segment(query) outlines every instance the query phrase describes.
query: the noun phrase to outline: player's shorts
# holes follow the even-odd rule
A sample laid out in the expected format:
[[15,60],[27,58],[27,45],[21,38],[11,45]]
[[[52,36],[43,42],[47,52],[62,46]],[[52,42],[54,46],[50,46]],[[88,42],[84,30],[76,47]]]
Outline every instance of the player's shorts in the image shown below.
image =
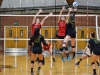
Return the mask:
[[76,30],[68,29],[67,32],[66,36],[67,35],[68,35],[72,38],[76,38]]
[[33,47],[32,49],[32,53],[37,54],[41,54],[42,52],[42,47]]
[[58,36],[58,39],[64,39],[66,37],[64,36]]
[[93,50],[93,54],[98,55],[100,55],[100,45],[96,46]]

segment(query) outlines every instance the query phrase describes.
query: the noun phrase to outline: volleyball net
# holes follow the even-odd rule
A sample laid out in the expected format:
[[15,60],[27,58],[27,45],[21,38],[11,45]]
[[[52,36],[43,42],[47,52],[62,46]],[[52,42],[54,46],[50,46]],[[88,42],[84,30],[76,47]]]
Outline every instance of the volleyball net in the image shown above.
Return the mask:
[[[0,47],[4,48],[3,47],[5,48],[3,49],[10,48],[10,51],[13,47],[14,49],[17,48],[26,48],[26,52],[28,49],[28,41],[30,40],[31,34],[31,25],[27,25],[32,23],[26,23],[28,22],[32,22],[33,17],[36,16],[42,20],[45,16],[49,16],[47,15],[0,15],[2,20],[1,22],[5,25],[3,26],[4,25],[0,26],[5,29],[2,31],[4,35],[5,36],[0,38],[1,45],[5,45]],[[80,50],[84,49],[86,45],[89,38],[89,36],[90,32],[94,31],[96,34],[97,39],[99,39],[100,41],[100,34],[99,36],[100,32],[99,22],[100,16],[98,15],[76,15],[75,23],[76,25],[76,50]],[[45,40],[49,40],[54,43],[53,44],[52,49],[54,50],[56,48],[57,51],[59,48],[59,44],[56,42],[63,39],[57,39],[57,35],[56,37],[58,30],[58,24],[57,19],[58,21],[58,16],[70,16],[68,15],[48,15],[50,16],[43,25],[40,32],[41,32],[41,35],[43,35],[45,39]],[[15,22],[13,21],[14,24],[12,25],[7,23],[12,22],[13,19],[14,21],[14,19],[18,21]],[[71,45],[69,44],[71,44],[70,39],[68,45],[70,48],[71,50]],[[22,50],[22,51],[24,50],[20,49],[18,50]],[[16,24],[19,23],[19,25]],[[4,19],[4,22],[2,22],[3,21]],[[88,20],[87,18],[88,16]],[[15,23],[15,27],[14,25]],[[55,48],[53,47],[55,46]],[[55,42],[55,45],[54,44]]]

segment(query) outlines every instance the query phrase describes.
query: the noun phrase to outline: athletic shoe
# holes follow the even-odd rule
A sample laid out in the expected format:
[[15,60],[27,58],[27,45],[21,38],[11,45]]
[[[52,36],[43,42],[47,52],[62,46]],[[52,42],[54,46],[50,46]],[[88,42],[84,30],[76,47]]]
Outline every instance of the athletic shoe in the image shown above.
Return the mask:
[[39,75],[40,74],[40,70],[37,70],[37,75]]
[[70,56],[68,56],[67,59],[68,60],[70,61]]
[[65,62],[65,58],[63,57],[62,56],[62,61]]
[[79,62],[78,62],[74,65],[78,66],[79,64]]
[[31,75],[34,75],[34,72],[31,72]]

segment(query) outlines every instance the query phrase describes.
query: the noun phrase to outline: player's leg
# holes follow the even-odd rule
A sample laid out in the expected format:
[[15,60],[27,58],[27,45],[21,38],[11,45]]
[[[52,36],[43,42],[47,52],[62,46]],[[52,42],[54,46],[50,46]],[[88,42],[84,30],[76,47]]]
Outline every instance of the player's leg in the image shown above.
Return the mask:
[[71,42],[73,55],[72,59],[75,58],[75,51],[76,53],[75,46],[75,38],[71,38]]
[[41,54],[38,54],[39,60],[38,68],[37,73],[38,74],[40,74],[40,72],[43,60],[43,55],[41,51]]
[[83,59],[85,59],[91,56],[87,55],[86,53],[85,55],[81,57],[77,63],[74,65],[79,65]]
[[93,75],[98,75],[96,73],[96,69],[95,62],[97,61],[98,57],[97,55],[93,54],[92,54],[91,58],[92,56],[92,63],[91,64],[93,68]]
[[51,56],[52,56],[53,62],[55,62],[55,59],[53,54],[52,49],[50,49],[48,50]]
[[31,75],[34,75],[34,71],[33,73],[34,67],[34,62],[36,58],[36,54],[35,54],[31,52]]
[[[63,43],[62,44],[62,52],[64,49],[65,52],[65,56],[66,54],[67,59],[70,60],[69,56],[68,46],[68,42],[70,38],[70,36],[68,34],[64,39]],[[62,60],[64,63],[65,59],[64,56],[62,56]],[[69,58],[69,59],[68,59],[68,58]]]

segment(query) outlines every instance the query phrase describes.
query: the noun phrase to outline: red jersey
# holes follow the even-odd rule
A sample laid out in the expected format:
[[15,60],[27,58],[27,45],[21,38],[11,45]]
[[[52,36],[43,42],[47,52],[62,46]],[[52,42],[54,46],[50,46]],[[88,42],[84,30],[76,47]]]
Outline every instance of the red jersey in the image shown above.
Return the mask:
[[39,23],[37,26],[35,22],[32,26],[32,34],[34,34],[34,31],[36,27],[41,28],[41,24]]
[[58,32],[58,36],[65,36],[66,28],[66,22],[64,21],[62,21],[58,23],[58,29],[59,27]]
[[44,45],[43,46],[44,51],[45,50],[49,50],[50,48],[50,46],[51,44],[46,45],[48,46]]

